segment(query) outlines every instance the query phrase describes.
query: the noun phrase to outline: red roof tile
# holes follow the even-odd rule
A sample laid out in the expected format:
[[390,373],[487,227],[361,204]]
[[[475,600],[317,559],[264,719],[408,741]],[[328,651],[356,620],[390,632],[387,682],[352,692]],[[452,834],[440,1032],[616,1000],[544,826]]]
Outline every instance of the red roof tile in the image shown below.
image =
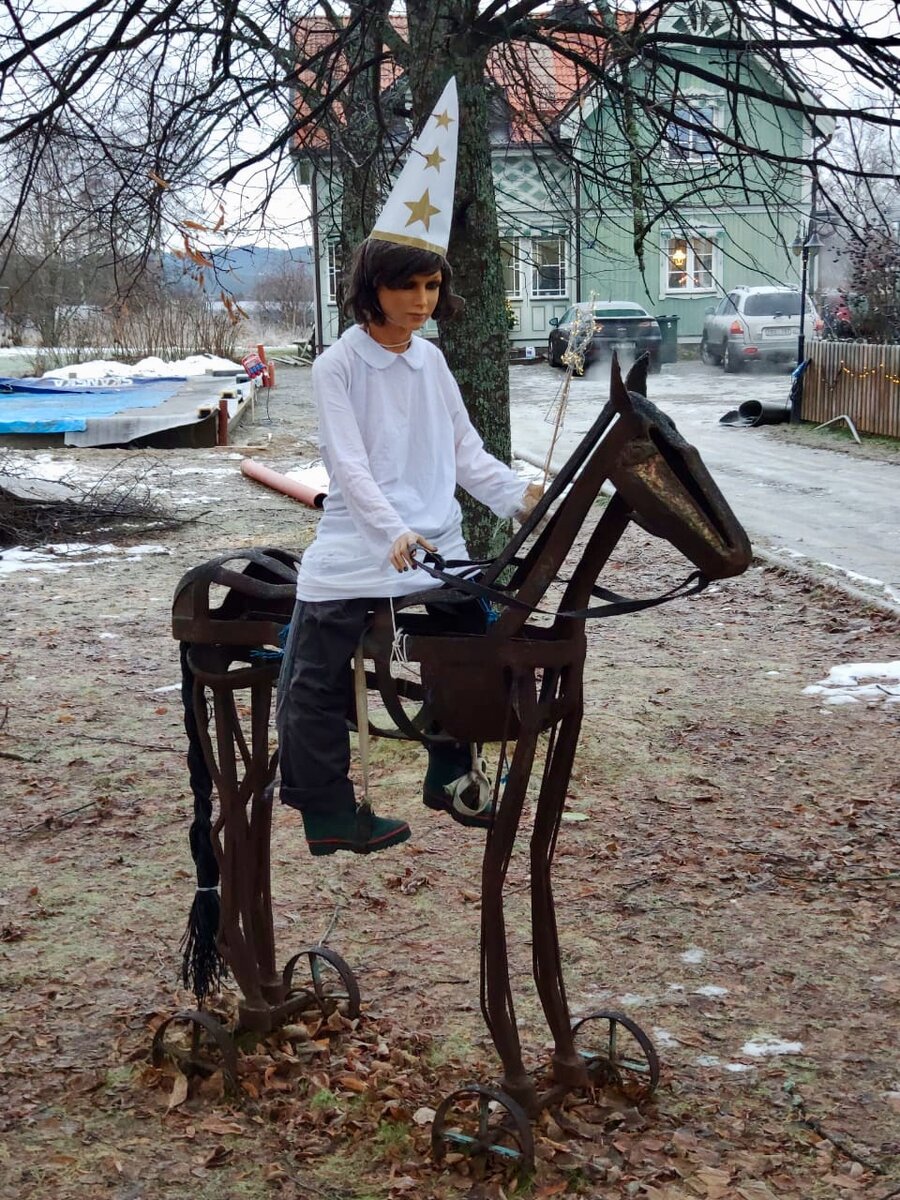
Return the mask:
[[[508,107],[510,144],[530,144],[543,140],[546,127],[559,120],[585,91],[589,83],[586,71],[562,52],[565,48],[593,62],[599,61],[608,46],[599,34],[599,22],[597,31],[554,31],[552,45],[522,40],[505,43],[491,51],[488,60],[488,74],[502,91]],[[298,22],[296,29],[297,60],[310,64],[301,74],[301,78],[322,100],[335,77],[340,79],[343,56],[331,49],[335,34],[334,27],[325,19],[309,19]],[[316,114],[311,122],[298,133],[295,144],[299,150],[325,150],[328,144],[328,132]],[[382,92],[392,86],[404,74],[384,46],[385,58],[380,67]],[[339,93],[328,105],[330,120],[344,123],[345,114]],[[404,39],[407,35],[407,22],[404,16],[390,15],[392,29]],[[619,25],[628,24],[629,14],[619,14]],[[311,101],[306,107],[312,114],[317,104]],[[302,111],[303,99],[298,97],[298,111]]]

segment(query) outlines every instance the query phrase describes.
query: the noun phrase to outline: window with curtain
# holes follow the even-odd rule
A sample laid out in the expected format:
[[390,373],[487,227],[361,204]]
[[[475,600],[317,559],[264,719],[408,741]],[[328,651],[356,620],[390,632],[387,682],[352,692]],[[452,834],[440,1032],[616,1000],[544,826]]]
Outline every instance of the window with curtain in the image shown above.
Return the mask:
[[688,236],[669,236],[665,244],[664,252],[665,292],[672,294],[683,293],[711,292],[715,290],[714,277],[721,273],[716,267],[717,245],[711,235],[696,234]]
[[665,132],[665,149],[668,160],[679,162],[699,162],[715,156],[717,152],[715,142],[701,130],[705,129],[715,130],[715,109],[712,104],[677,104],[673,110],[675,117],[682,121],[690,122],[696,128],[688,128],[674,120],[668,122]]

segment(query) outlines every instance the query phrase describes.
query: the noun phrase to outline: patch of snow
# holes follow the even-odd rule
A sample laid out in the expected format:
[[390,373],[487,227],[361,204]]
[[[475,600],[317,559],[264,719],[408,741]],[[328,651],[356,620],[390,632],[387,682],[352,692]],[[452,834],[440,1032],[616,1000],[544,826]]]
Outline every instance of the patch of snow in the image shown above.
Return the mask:
[[771,670],[764,673],[768,677],[775,677],[780,676],[781,672],[776,670]]
[[323,461],[319,459],[306,464],[300,464],[295,468],[284,473],[287,477],[310,487],[317,491],[328,492],[330,482],[328,473]]
[[851,663],[832,667],[825,679],[804,688],[802,695],[821,695],[823,704],[834,705],[856,703],[863,701],[876,701],[887,704],[900,702],[900,660],[881,663]]
[[699,1055],[694,1061],[694,1065],[702,1067],[714,1068],[717,1067],[725,1071],[733,1073],[740,1073],[752,1070],[754,1069],[752,1065],[734,1062],[727,1062],[723,1063],[719,1057],[715,1055],[710,1054],[708,1055]]
[[692,947],[680,955],[681,961],[691,964],[698,964],[703,962],[706,957],[706,951],[697,947]]
[[684,985],[677,983],[671,983],[667,985],[667,990],[671,992],[682,993],[685,991]]
[[694,1061],[694,1065],[702,1067],[714,1067],[719,1066],[721,1061],[717,1055],[703,1055],[699,1055]]
[[729,992],[728,988],[709,984],[711,985],[704,985],[698,988],[694,989],[694,994],[711,997],[726,996]]
[[666,1030],[660,1027],[654,1027],[652,1030],[653,1039],[656,1045],[661,1047],[668,1046],[674,1046],[679,1044],[678,1039]]
[[799,1042],[784,1041],[767,1035],[758,1035],[745,1043],[741,1050],[742,1054],[752,1057],[762,1057],[784,1055],[793,1055],[801,1053],[804,1048],[803,1043]]
[[544,470],[525,460],[514,456],[511,465],[513,470],[519,475],[531,481],[542,481],[544,477]]
[[173,476],[196,475],[217,475],[234,477],[235,473],[233,469],[225,467],[219,467],[187,467],[170,469],[167,473]]
[[57,556],[50,556],[39,551],[25,549],[21,547],[13,547],[0,552],[0,575],[6,575],[20,570],[39,571],[66,571],[70,565],[59,561]]
[[[0,575],[10,574],[16,571],[51,571],[64,572],[75,566],[86,566],[106,563],[118,555],[124,556],[119,561],[135,562],[147,555],[170,555],[172,550],[160,545],[145,544],[132,547],[119,547],[112,544],[93,545],[86,543],[58,543],[41,549],[29,550],[17,546],[0,552]],[[92,557],[80,557],[88,553]]]
[[[77,464],[71,460],[62,461],[48,454],[25,455],[11,451],[3,453],[4,468],[8,473],[15,474],[21,473],[31,478],[52,482],[67,481],[80,477]],[[84,471],[80,475],[84,479]]]
[[162,686],[151,690],[155,693],[165,693],[177,691],[183,686],[179,683],[175,684]]
[[118,639],[120,635],[113,633],[104,631],[99,634],[99,639]]
[[654,998],[631,993],[626,993],[620,997],[620,1004],[624,1007],[638,1007],[651,1003]]
[[210,354],[189,356],[180,360],[167,362],[155,356],[144,358],[133,366],[110,360],[95,360],[53,369],[44,373],[43,378],[47,380],[59,379],[62,383],[72,379],[100,385],[106,383],[124,384],[138,378],[185,377],[197,377],[213,371],[225,371],[239,373],[242,369],[239,363]]
[[892,600],[898,599],[898,595],[890,585],[882,580],[878,580],[870,575],[859,575],[859,571],[852,571],[844,566],[840,566],[836,563],[829,563],[823,562],[821,566],[827,566],[829,571],[836,571],[840,575],[846,575],[849,580],[855,580],[859,583],[868,583],[870,587],[879,588],[888,594]]

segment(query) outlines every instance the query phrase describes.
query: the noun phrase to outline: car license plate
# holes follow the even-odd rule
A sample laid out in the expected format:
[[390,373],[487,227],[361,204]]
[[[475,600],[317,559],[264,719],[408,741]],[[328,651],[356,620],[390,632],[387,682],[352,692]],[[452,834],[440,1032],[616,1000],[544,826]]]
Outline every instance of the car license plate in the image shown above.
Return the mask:
[[613,349],[620,355],[629,355],[634,353],[635,349],[634,343],[629,341],[618,341],[613,344]]
[[799,336],[799,326],[778,326],[776,327],[765,327],[763,330],[763,337],[776,337]]

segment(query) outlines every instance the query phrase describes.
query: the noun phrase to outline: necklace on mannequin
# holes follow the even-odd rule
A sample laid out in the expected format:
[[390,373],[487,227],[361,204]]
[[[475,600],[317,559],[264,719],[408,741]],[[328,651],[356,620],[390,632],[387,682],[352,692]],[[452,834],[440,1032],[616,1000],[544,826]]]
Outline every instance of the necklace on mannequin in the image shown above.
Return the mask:
[[373,336],[370,328],[366,325],[366,331],[371,338],[379,345],[383,348],[390,349],[408,348],[411,344],[412,338],[411,334],[409,338],[397,343],[383,343]]

